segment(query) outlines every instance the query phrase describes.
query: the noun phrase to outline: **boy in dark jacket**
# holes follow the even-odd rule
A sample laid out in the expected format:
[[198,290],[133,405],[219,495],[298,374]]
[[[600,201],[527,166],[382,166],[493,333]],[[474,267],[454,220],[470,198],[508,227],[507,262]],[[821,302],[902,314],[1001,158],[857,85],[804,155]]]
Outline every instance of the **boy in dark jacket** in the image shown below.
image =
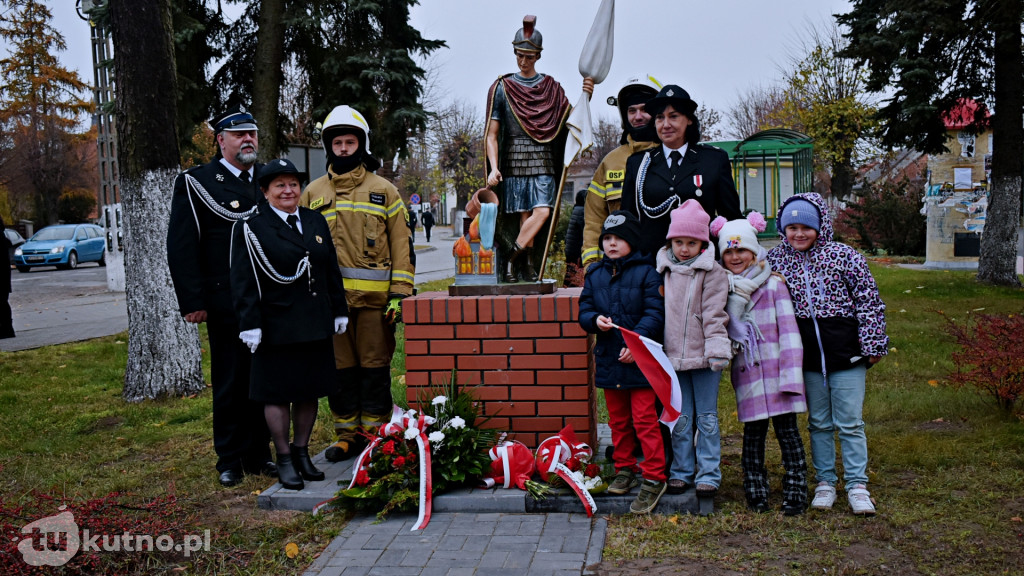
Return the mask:
[[[626,494],[639,484],[642,488],[629,509],[634,513],[650,513],[666,490],[665,455],[655,407],[656,394],[636,364],[617,327],[627,328],[654,340],[661,341],[664,324],[664,302],[661,293],[661,279],[652,264],[634,249],[640,244],[639,220],[627,211],[616,211],[605,220],[600,239],[604,257],[587,274],[580,300],[579,322],[583,329],[597,335],[595,349],[596,385],[604,390],[614,447],[613,458],[616,474],[608,489],[610,494]],[[635,450],[638,440],[645,460],[638,467]],[[636,475],[638,468],[644,474],[642,484]]]

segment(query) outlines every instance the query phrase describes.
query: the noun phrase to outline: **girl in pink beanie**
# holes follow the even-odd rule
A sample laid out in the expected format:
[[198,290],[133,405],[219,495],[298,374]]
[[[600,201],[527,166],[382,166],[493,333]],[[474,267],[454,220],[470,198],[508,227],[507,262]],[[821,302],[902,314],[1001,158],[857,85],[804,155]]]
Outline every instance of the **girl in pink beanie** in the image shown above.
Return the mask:
[[665,314],[664,349],[677,373],[682,395],[681,415],[671,435],[673,458],[669,469],[668,492],[681,493],[694,484],[698,495],[713,495],[721,484],[720,458],[721,450],[717,406],[719,381],[733,353],[726,327],[729,319],[725,309],[729,288],[728,274],[715,260],[714,248],[709,250],[709,216],[696,200],[690,199],[672,211],[666,245],[656,254],[657,270],[664,278]]

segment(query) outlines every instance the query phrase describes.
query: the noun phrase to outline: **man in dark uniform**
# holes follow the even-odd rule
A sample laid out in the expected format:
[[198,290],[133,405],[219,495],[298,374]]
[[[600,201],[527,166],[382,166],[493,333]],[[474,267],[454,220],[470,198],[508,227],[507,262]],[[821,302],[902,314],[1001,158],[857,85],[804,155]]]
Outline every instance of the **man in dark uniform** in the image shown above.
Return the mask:
[[431,210],[424,210],[420,219],[425,231],[426,238],[427,242],[430,242],[431,236],[431,230],[434,225],[435,220]]
[[217,468],[221,485],[232,486],[241,482],[244,473],[276,476],[277,470],[270,457],[269,436],[262,405],[249,401],[251,353],[239,339],[238,320],[232,304],[229,279],[230,271],[229,261],[231,230],[234,222],[251,214],[262,195],[256,183],[258,136],[254,119],[242,106],[235,106],[209,122],[216,136],[218,153],[214,160],[180,174],[175,181],[168,233],[168,261],[181,315],[190,323],[206,322],[209,336],[213,393],[214,447],[218,457]]

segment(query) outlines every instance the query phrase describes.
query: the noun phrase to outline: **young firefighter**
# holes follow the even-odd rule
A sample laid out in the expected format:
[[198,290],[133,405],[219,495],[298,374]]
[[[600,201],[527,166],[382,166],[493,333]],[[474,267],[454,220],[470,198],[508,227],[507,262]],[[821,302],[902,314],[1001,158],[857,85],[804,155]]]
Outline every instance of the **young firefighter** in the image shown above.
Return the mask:
[[[626,494],[639,485],[641,490],[630,507],[631,513],[644,514],[653,510],[666,489],[665,458],[655,405],[656,394],[637,366],[616,325],[660,342],[664,321],[664,303],[661,293],[661,280],[654,268],[634,247],[640,244],[639,220],[627,211],[615,211],[605,221],[600,240],[604,256],[587,274],[580,300],[579,321],[584,330],[597,335],[594,352],[596,368],[596,385],[604,390],[614,447],[613,458],[616,474],[608,489],[610,494]],[[638,440],[645,460],[638,466],[635,451]],[[638,468],[643,472],[643,482],[635,476]]]

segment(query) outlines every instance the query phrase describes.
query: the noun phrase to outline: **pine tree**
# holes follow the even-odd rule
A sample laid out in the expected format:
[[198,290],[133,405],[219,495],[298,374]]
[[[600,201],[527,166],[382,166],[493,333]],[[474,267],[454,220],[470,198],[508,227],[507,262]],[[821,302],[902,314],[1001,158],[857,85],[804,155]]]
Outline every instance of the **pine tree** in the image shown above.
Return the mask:
[[[409,135],[425,129],[428,116],[421,103],[425,72],[414,59],[415,55],[425,56],[445,45],[443,41],[425,39],[409,23],[409,10],[419,0],[364,0],[341,2],[334,0],[287,0],[284,18],[275,24],[283,28],[284,54],[277,67],[293,62],[308,81],[308,91],[314,119],[321,121],[334,106],[346,104],[360,111],[370,123],[372,152],[385,162],[397,152],[404,155]],[[264,61],[257,65],[256,56],[263,34],[260,13],[265,3],[249,0],[247,12],[235,21],[227,34],[229,58],[213,78],[213,83],[222,87],[225,101],[252,101],[254,110],[260,108],[253,98],[266,98],[255,88],[253,71],[271,65]],[[274,121],[256,117],[261,127],[287,133],[291,127],[286,118],[299,116],[293,111],[279,111]],[[268,147],[261,131],[261,153],[273,156],[280,151]]]
[[[849,28],[850,46],[842,53],[870,66],[867,90],[878,92],[891,88],[892,97],[879,109],[883,141],[891,145],[905,145],[927,153],[946,152],[946,132],[944,120],[965,98],[981,104],[972,118],[955,118],[972,122],[969,131],[980,132],[990,121],[993,132],[993,155],[987,220],[982,238],[978,281],[1019,287],[1020,283],[1015,271],[1017,230],[1020,222],[1024,165],[1024,60],[1021,25],[1024,12],[1023,0],[935,0],[923,3],[918,0],[854,0],[852,12],[836,17],[839,23]],[[990,119],[986,116],[988,111],[996,112]]]
[[0,96],[0,127],[6,136],[9,171],[5,169],[5,177],[13,182],[12,191],[31,194],[36,220],[40,225],[57,222],[57,202],[61,194],[74,178],[74,172],[65,161],[78,140],[84,137],[79,129],[83,115],[92,109],[91,101],[82,97],[89,87],[75,73],[60,65],[55,54],[66,49],[64,38],[51,26],[52,14],[44,3],[34,0],[2,0],[3,13],[0,17],[0,37],[11,45],[10,56],[0,60],[0,70],[5,80]]

